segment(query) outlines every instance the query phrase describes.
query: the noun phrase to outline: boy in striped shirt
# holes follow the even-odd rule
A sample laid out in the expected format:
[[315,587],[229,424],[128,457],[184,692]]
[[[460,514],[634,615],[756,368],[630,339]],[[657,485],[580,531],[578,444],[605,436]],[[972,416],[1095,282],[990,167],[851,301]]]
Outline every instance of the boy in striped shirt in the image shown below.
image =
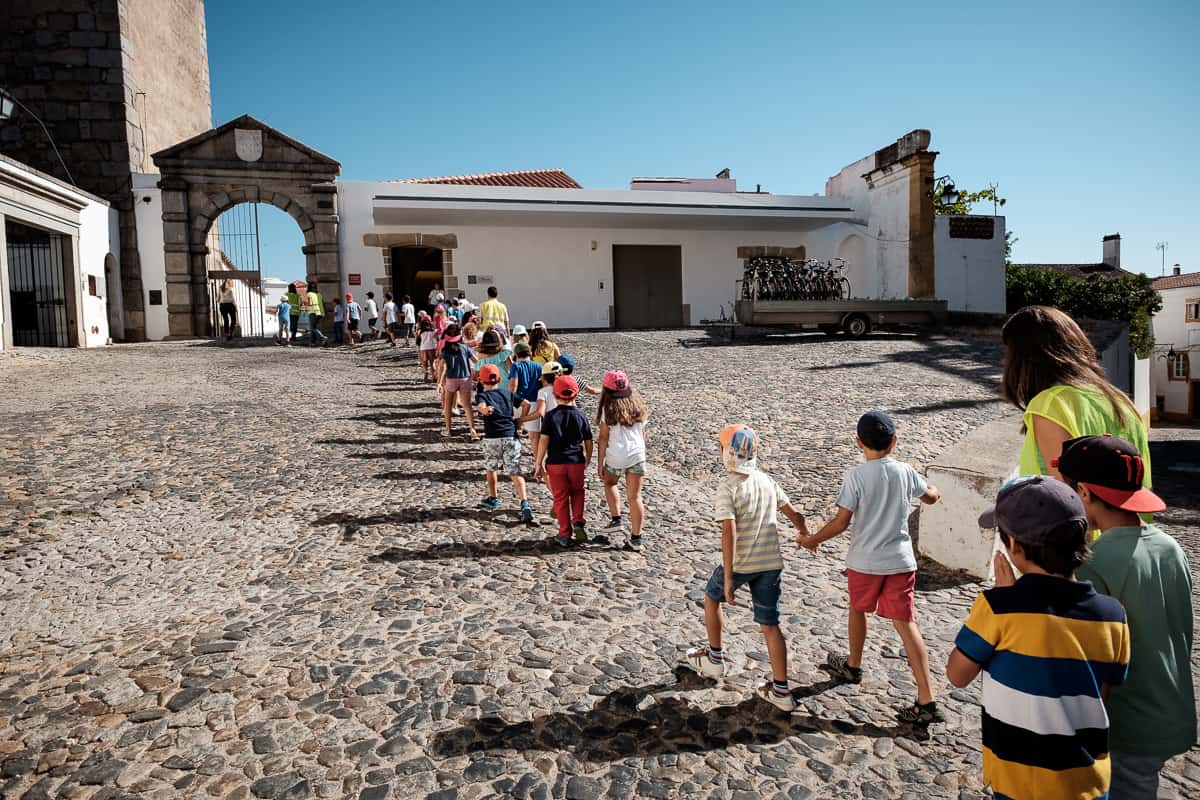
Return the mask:
[[947,677],[954,686],[965,688],[982,670],[982,732],[984,780],[999,800],[1082,799],[1107,798],[1110,781],[1106,700],[1109,688],[1125,681],[1130,657],[1130,638],[1123,607],[1113,598],[1098,594],[1089,583],[1076,581],[1073,573],[1089,559],[1087,516],[1079,498],[1071,488],[1050,476],[1017,479],[1000,490],[995,506],[978,519],[982,528],[998,528],[1009,559],[1023,577],[1018,579],[1002,553],[995,554],[996,587],[980,594],[957,638],[947,666]]
[[719,434],[723,465],[729,474],[718,488],[715,504],[716,518],[722,524],[722,565],[716,568],[707,583],[705,594],[705,622],[709,642],[690,649],[684,662],[702,676],[717,678],[727,673],[727,663],[723,652],[721,602],[736,606],[736,590],[744,585],[749,587],[755,622],[759,624],[767,645],[772,674],[754,688],[757,695],[781,710],[791,712],[797,706],[788,685],[786,642],[779,628],[782,561],[777,522],[777,510],[782,510],[799,532],[808,535],[805,520],[792,506],[787,496],[774,480],[758,470],[756,462],[757,439],[754,431],[745,425],[728,425]]

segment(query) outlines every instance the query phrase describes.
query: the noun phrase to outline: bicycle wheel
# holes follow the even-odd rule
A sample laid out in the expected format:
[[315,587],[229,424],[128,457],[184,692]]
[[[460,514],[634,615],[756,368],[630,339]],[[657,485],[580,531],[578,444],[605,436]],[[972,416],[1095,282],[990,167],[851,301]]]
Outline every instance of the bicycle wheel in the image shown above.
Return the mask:
[[851,295],[851,288],[849,280],[845,277],[842,277],[838,280],[840,299],[850,299]]

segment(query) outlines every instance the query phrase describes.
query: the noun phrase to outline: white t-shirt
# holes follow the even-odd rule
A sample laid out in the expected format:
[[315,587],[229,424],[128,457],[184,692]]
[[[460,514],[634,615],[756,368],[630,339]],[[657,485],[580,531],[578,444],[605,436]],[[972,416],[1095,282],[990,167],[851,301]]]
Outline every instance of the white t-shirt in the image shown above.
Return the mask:
[[[545,403],[544,414],[557,406],[557,402],[554,396],[552,386],[544,386],[538,390],[537,399]],[[526,431],[541,432],[542,419],[538,418],[524,423]]]
[[852,512],[852,533],[847,558],[847,566],[858,572],[881,575],[897,574],[915,571],[917,566],[908,529],[908,520],[913,500],[923,495],[927,488],[927,480],[908,464],[886,457],[865,462],[848,471],[836,500],[837,505]]
[[366,301],[366,314],[368,319],[375,319],[379,316],[376,302],[374,298],[368,298]]
[[617,425],[609,425],[609,435],[604,462],[606,466],[619,470],[627,469],[645,461],[644,422],[638,422],[631,426]]
[[437,348],[437,334],[433,331],[427,331],[419,334],[418,338],[419,342],[419,350],[424,351],[435,351]]
[[401,312],[403,316],[403,322],[406,324],[415,324],[416,319],[415,316],[415,307],[410,303],[404,303],[401,308]]
[[444,301],[444,295],[442,291],[436,289],[430,291],[429,298],[429,305],[433,306]]
[[397,323],[398,319],[398,312],[395,302],[390,300],[385,302],[383,311],[384,315],[384,321],[386,325],[391,325]]

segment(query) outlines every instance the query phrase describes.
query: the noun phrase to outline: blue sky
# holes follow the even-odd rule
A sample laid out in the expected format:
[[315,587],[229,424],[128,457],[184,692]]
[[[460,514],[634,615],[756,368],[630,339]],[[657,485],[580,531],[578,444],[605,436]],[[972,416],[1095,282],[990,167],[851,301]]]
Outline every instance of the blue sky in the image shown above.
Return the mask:
[[[914,128],[931,128],[938,169],[966,189],[998,183],[1019,261],[1099,261],[1103,234],[1121,233],[1124,266],[1157,276],[1161,259],[1154,243],[1168,241],[1167,262],[1200,272],[1200,47],[1200,9],[1184,2],[954,4],[747,2],[456,2],[207,0],[207,19],[214,125],[247,112],[341,161],[343,179],[366,180],[561,166],[588,188],[623,188],[634,175],[710,176],[728,166],[742,188],[801,194],[822,193],[826,177]],[[300,235],[282,212],[264,215],[264,260],[268,267],[290,262]]]

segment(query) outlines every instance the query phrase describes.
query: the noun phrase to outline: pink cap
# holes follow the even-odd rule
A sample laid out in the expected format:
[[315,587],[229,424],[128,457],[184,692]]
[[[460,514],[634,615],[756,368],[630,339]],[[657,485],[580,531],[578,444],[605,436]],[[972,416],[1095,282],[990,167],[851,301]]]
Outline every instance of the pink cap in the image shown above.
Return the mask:
[[627,397],[631,392],[631,388],[627,376],[623,371],[615,370],[610,370],[604,374],[602,385],[611,394],[615,397]]

